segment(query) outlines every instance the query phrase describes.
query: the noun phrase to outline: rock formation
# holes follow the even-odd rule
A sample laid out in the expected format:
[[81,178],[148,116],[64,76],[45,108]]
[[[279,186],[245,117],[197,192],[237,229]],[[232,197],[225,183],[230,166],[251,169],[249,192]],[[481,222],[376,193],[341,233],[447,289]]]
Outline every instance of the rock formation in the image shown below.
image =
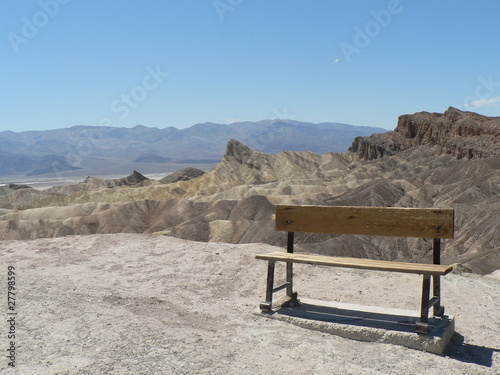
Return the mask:
[[470,159],[500,156],[500,117],[491,118],[470,112],[463,112],[451,106],[444,114],[423,112],[400,116],[396,129],[392,132],[377,134],[367,137],[357,137],[351,146],[350,150],[359,154],[360,158],[367,160],[372,160],[386,155],[390,156],[398,152],[415,147],[423,147],[430,148],[437,154],[449,154],[458,159]]
[[88,176],[83,182],[84,183],[94,184],[99,185],[110,188],[121,186],[131,186],[136,185],[144,181],[148,180],[148,178],[144,176],[140,173],[134,170],[133,173],[127,177],[116,179],[101,179]]
[[0,195],[5,195],[17,190],[24,189],[31,189],[31,187],[26,185],[13,184],[11,183],[3,186],[0,186]]
[[163,184],[167,184],[174,183],[180,181],[188,181],[194,178],[196,178],[202,176],[205,172],[199,169],[190,167],[188,167],[177,171],[159,180],[159,182]]
[[48,189],[44,192],[51,193],[58,193],[68,195],[81,191],[93,191],[108,188],[114,188],[123,186],[132,187],[141,187],[146,185],[151,181],[146,177],[134,170],[132,174],[123,178],[111,179],[106,179],[88,176],[83,182],[76,184],[57,186]]

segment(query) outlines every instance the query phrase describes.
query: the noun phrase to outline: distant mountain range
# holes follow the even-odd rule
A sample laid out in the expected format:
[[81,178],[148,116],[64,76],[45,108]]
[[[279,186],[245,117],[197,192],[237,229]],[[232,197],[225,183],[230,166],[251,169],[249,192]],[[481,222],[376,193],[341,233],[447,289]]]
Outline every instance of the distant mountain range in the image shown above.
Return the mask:
[[178,169],[179,164],[205,165],[209,167],[219,162],[224,154],[227,142],[231,139],[237,139],[258,151],[273,153],[284,151],[310,151],[318,153],[347,151],[354,138],[387,131],[381,128],[362,127],[338,123],[311,123],[288,120],[265,120],[257,122],[240,122],[227,125],[212,123],[202,123],[183,129],[172,127],[161,129],[139,125],[131,128],[80,126],[54,130],[18,132],[8,131],[0,132],[0,176],[26,176],[56,174],[91,175],[106,175],[129,172],[135,169],[139,169],[144,172],[170,172]]

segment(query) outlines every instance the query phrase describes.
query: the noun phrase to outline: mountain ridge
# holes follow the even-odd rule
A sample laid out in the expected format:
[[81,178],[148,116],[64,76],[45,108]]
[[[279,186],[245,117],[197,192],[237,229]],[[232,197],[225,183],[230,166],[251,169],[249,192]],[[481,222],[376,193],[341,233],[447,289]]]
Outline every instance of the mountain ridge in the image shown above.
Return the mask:
[[[227,142],[233,138],[240,140],[256,150],[271,153],[276,153],[287,150],[302,151],[308,150],[319,153],[330,151],[346,151],[356,135],[366,135],[385,130],[380,128],[362,127],[338,123],[324,123],[316,124],[291,120],[263,120],[256,122],[241,122],[229,124],[200,123],[184,129],[169,127],[162,129],[140,125],[130,128],[85,126],[79,125],[68,128],[43,131],[32,131],[16,133],[9,131],[0,132],[0,166],[2,162],[2,150],[6,150],[19,160],[30,158],[48,157],[59,160],[60,168],[53,168],[52,172],[62,174],[68,171],[80,170],[79,174],[106,175],[112,166],[119,173],[140,168],[143,173],[163,171],[172,172],[178,169],[176,165],[185,164],[187,159],[197,161],[201,165],[205,164],[214,165],[214,160],[220,160],[223,156]],[[27,174],[26,170],[11,163],[11,169],[0,169],[0,176]],[[35,165],[30,169],[50,172],[50,168]]]

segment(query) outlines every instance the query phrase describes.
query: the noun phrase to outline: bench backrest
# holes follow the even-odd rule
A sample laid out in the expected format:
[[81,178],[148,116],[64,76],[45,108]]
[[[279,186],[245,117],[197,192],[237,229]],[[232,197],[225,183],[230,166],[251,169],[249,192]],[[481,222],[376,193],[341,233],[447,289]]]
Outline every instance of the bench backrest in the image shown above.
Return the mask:
[[304,232],[342,234],[389,236],[406,237],[433,238],[454,238],[454,209],[414,208],[407,208],[391,207],[387,208],[379,207],[326,206],[310,206],[276,205],[276,230],[291,232]]

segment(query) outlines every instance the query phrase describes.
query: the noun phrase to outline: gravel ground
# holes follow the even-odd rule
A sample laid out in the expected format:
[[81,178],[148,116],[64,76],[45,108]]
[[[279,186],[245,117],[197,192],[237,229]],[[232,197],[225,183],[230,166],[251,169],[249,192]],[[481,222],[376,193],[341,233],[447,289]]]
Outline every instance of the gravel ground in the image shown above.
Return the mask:
[[[277,251],[273,246],[257,244],[240,245],[192,242],[170,237],[129,234],[113,234],[1,242],[0,255],[3,323],[0,332],[0,344],[4,353],[9,352],[9,331],[15,330],[15,368],[8,367],[9,360],[4,354],[0,360],[0,374],[60,374],[306,374],[450,374],[500,374],[500,281],[497,274],[486,276],[450,274],[443,279],[443,299],[448,313],[456,316],[456,333],[445,355],[437,355],[394,345],[356,341],[305,329],[283,322],[257,316],[254,311],[264,296],[266,263],[253,258],[256,252]],[[418,309],[420,294],[420,276],[412,275],[306,266],[296,266],[296,287],[306,297],[406,309]],[[7,274],[9,265],[15,268],[15,326],[10,326],[7,301]]]

